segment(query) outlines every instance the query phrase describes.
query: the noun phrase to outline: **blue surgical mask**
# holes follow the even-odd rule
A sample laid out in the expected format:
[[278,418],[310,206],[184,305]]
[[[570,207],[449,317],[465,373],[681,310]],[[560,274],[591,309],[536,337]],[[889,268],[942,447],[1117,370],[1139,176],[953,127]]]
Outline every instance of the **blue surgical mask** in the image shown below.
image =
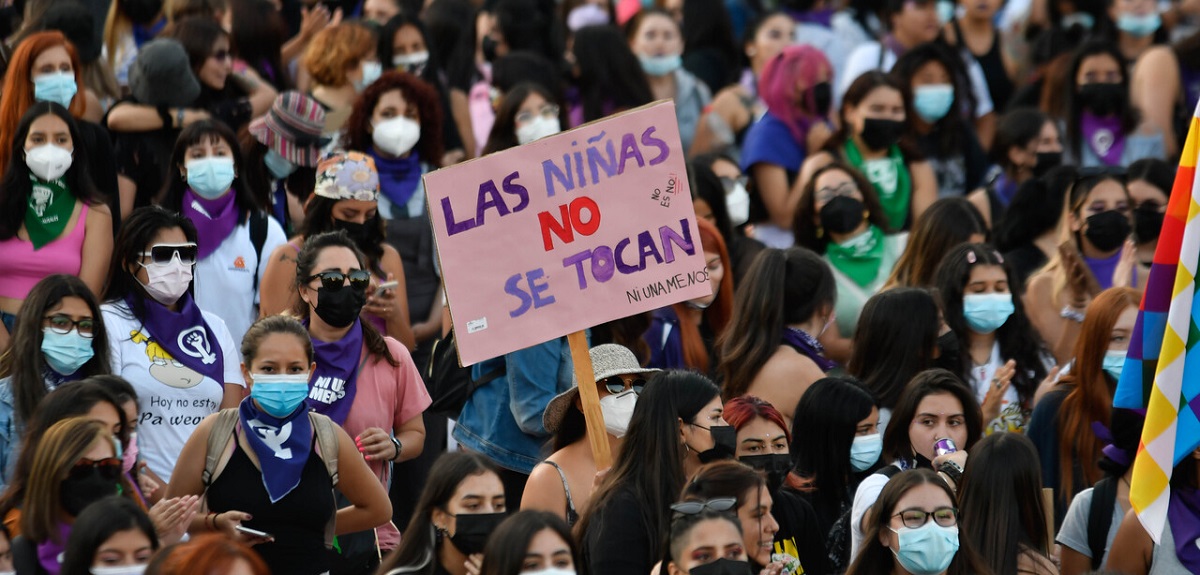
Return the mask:
[[936,7],[940,24],[945,25],[953,19],[956,13],[956,7],[955,2],[947,0],[939,0]]
[[1144,15],[1124,14],[1118,17],[1116,24],[1118,29],[1131,35],[1137,38],[1143,38],[1154,34],[1162,25],[1161,16],[1156,12]]
[[187,184],[193,192],[205,199],[215,199],[225,194],[230,188],[235,177],[234,163],[233,158],[215,156],[188,160],[185,162]]
[[375,61],[369,61],[362,64],[362,78],[355,85],[356,91],[360,93],[377,80],[382,74],[382,63]]
[[310,376],[307,372],[299,374],[251,374],[253,384],[250,395],[267,414],[277,418],[284,418],[295,412],[308,396],[309,391],[308,382]]
[[850,458],[853,469],[857,472],[862,472],[867,470],[877,462],[882,451],[882,436],[879,432],[874,434],[863,436],[856,436],[853,441],[850,451]]
[[647,75],[657,77],[665,76],[674,72],[680,68],[682,64],[681,55],[650,56],[639,55],[638,58],[641,64],[643,70]]
[[43,337],[41,349],[47,364],[56,372],[61,375],[70,375],[75,373],[94,356],[92,338],[81,336],[76,328],[65,334],[58,333],[48,327],[43,329]]
[[264,157],[264,163],[272,175],[276,179],[283,179],[291,175],[297,168],[297,166],[272,149],[268,149]]
[[1116,380],[1120,380],[1127,355],[1127,350],[1110,350],[1105,353],[1103,360],[1102,369]]
[[74,74],[67,72],[55,72],[34,76],[34,100],[58,103],[65,108],[69,107],[77,91],[77,87]]
[[957,526],[947,527],[940,526],[930,519],[924,526],[915,529],[904,527],[894,531],[898,537],[899,550],[893,552],[903,568],[913,575],[935,575],[947,570],[959,547],[959,532]]
[[916,113],[926,122],[932,124],[942,119],[949,112],[954,100],[954,87],[949,84],[917,85],[913,91],[913,103]]
[[1090,13],[1084,12],[1077,12],[1065,15],[1061,19],[1061,28],[1065,30],[1077,25],[1086,30],[1090,30],[1094,27],[1095,19]]
[[976,333],[985,334],[992,333],[1002,326],[1015,311],[1011,293],[989,293],[985,294],[968,294],[963,296],[963,311],[966,322],[969,328]]

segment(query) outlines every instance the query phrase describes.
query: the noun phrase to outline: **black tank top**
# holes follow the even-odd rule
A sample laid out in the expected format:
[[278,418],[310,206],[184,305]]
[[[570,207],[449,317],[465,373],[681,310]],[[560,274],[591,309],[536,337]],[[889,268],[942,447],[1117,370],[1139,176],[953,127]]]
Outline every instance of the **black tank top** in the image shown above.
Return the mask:
[[985,77],[992,102],[997,115],[1001,114],[1011,99],[1015,88],[1006,71],[1001,52],[1000,32],[994,30],[993,41],[989,50],[984,55],[974,55],[967,47],[964,37],[957,20],[953,20],[953,26],[959,43],[966,51],[972,55],[979,64]]
[[335,508],[332,481],[314,446],[303,470],[299,485],[278,502],[272,505],[260,472],[238,444],[225,468],[209,487],[207,498],[211,512],[220,512],[234,510],[246,512],[252,516],[252,520],[244,522],[244,526],[272,534],[275,541],[252,547],[268,565],[272,573],[294,575],[315,575],[327,572],[330,568],[330,551],[325,546],[325,530]]

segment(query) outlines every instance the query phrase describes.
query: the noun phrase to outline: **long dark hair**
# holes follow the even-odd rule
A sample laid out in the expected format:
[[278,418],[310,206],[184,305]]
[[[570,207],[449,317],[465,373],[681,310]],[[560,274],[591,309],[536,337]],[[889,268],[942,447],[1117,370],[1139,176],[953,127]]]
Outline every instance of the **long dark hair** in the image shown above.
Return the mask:
[[[736,500],[735,507],[729,511],[735,512],[748,503],[757,507],[761,502],[761,490],[767,487],[766,480],[761,472],[735,460],[724,460],[707,464],[696,471],[684,487],[680,496],[680,501],[706,501],[718,498],[732,498]],[[672,557],[668,552],[663,559],[668,562]],[[750,526],[742,525],[743,532],[747,531]],[[761,524],[755,530],[761,531]],[[754,498],[747,501],[747,496]]]
[[[998,266],[1003,269],[1012,298],[1014,311],[1007,321],[994,332],[1002,358],[1014,360],[1019,367],[1011,381],[1026,409],[1030,409],[1037,386],[1047,373],[1042,360],[1044,349],[1041,339],[1026,315],[1021,298],[1022,287],[1013,272],[1012,268],[994,248],[986,244],[961,244],[947,253],[938,268],[937,282],[944,320],[957,337],[960,349],[969,349],[969,331],[963,311],[964,291],[974,267],[984,265]],[[962,353],[959,374],[965,381],[969,381],[971,355]]]
[[790,449],[796,481],[790,482],[801,491],[811,493],[813,506],[821,519],[835,519],[860,479],[870,472],[856,473],[852,467],[849,456],[859,423],[868,417],[878,403],[869,390],[859,381],[846,377],[828,377],[817,381],[802,395],[792,419],[792,433],[803,440],[791,442]]
[[1079,87],[1076,83],[1079,70],[1085,60],[1094,56],[1107,55],[1117,63],[1121,79],[1119,84],[1126,97],[1117,101],[1117,115],[1121,118],[1121,134],[1128,134],[1136,130],[1140,120],[1140,112],[1131,104],[1129,96],[1130,83],[1128,69],[1124,64],[1124,60],[1114,43],[1099,39],[1094,39],[1086,42],[1075,51],[1068,68],[1067,83],[1068,89],[1065,145],[1073,158],[1080,162],[1084,145],[1081,116],[1084,109],[1078,91]]
[[[333,208],[342,200],[313,195],[305,204],[305,216],[299,227],[299,235],[306,238],[339,230],[334,225]],[[366,269],[378,272],[382,272],[381,263],[384,253],[384,246],[386,239],[385,222],[377,210],[375,215],[366,219],[364,223],[367,233],[362,246],[355,245],[365,258]]]
[[681,32],[684,46],[684,56],[699,54],[706,58],[706,69],[715,72],[725,71],[727,77],[712,77],[721,84],[709,87],[715,92],[725,85],[734,81],[733,74],[739,59],[739,50],[735,44],[730,15],[723,0],[692,0],[683,3]]
[[727,400],[744,394],[759,371],[780,346],[785,326],[806,321],[822,310],[832,308],[836,298],[836,289],[832,273],[827,263],[815,253],[805,248],[794,247],[786,250],[766,249],[756,257],[735,296],[734,312],[730,324],[718,342],[721,358],[720,370],[723,398]]
[[964,472],[958,489],[960,514],[968,519],[960,527],[960,537],[969,539],[995,573],[1017,573],[1020,555],[1039,555],[1048,562],[1050,551],[1041,487],[1041,476],[1038,454],[1033,443],[1021,433],[994,433],[981,440],[970,453],[970,463]]
[[481,455],[462,451],[442,454],[433,465],[409,523],[403,532],[404,536],[399,547],[384,559],[378,573],[384,573],[396,567],[411,568],[410,573],[433,573],[437,557],[437,547],[441,542],[441,537],[435,537],[432,515],[435,509],[445,509],[461,483],[468,477],[498,472],[493,464]]
[[1025,181],[1019,186],[1012,200],[1002,216],[993,225],[995,245],[1002,251],[1006,253],[1033,242],[1038,236],[1057,227],[1063,212],[1062,208],[1067,189],[1071,186],[1076,177],[1076,169],[1068,166],[1058,166],[1040,177]]
[[914,101],[912,79],[917,71],[928,63],[935,62],[941,65],[949,76],[954,95],[949,111],[940,119],[932,124],[932,134],[936,139],[937,153],[944,157],[966,154],[966,146],[974,132],[974,126],[964,118],[964,109],[972,114],[976,107],[976,101],[963,60],[953,49],[941,42],[928,42],[911,48],[897,59],[889,74],[899,81],[905,102]]
[[[157,206],[147,206],[135,209],[123,223],[114,245],[108,280],[103,297],[104,302],[119,302],[128,296],[132,301],[131,311],[135,318],[145,317],[145,299],[150,297],[130,269],[136,269],[140,265],[142,254],[162,229],[181,228],[188,242],[196,243],[197,231],[191,220],[173,211]],[[188,289],[193,290],[194,282]]]
[[422,162],[439,168],[444,150],[441,101],[435,88],[420,78],[406,72],[391,71],[385,73],[362,92],[357,99],[343,130],[344,145],[347,150],[371,151],[374,147],[371,131],[372,118],[381,97],[389,91],[399,91],[407,105],[417,107],[420,127],[420,138],[413,147]]
[[[881,492],[873,508],[875,512],[871,514],[869,524],[863,524],[864,537],[862,546],[857,557],[847,570],[847,575],[873,575],[893,572],[896,564],[892,550],[881,542],[881,536],[890,529],[890,521],[897,511],[896,507],[904,495],[911,490],[922,485],[929,484],[943,491],[953,506],[955,501],[955,496],[946,483],[930,469],[915,469],[902,472],[889,480]],[[992,571],[975,550],[971,538],[963,536],[960,530],[958,549],[945,575],[991,575]],[[984,516],[977,520],[980,525],[990,526],[991,522]],[[1004,573],[1015,573],[1015,570]]]
[[[295,287],[298,291],[302,286],[307,286],[321,252],[327,248],[342,247],[351,250],[355,255],[361,270],[366,268],[365,257],[358,249],[354,241],[342,230],[306,237],[303,247],[296,258],[296,282]],[[364,344],[371,355],[386,361],[393,367],[397,367],[401,364],[388,348],[385,338],[370,322],[361,321]],[[310,306],[301,298],[297,297],[296,306],[293,310],[294,316],[304,319],[309,318]]]
[[579,72],[576,82],[580,97],[585,122],[595,120],[606,116],[605,104],[610,102],[616,111],[636,107],[651,102],[653,98],[648,82],[637,58],[632,52],[621,31],[612,25],[585,26],[574,33],[573,52]]
[[830,240],[818,224],[819,214],[815,207],[816,185],[819,176],[829,171],[838,170],[848,175],[854,182],[863,199],[863,204],[868,213],[867,218],[868,222],[883,231],[889,231],[889,225],[874,186],[860,171],[838,160],[834,160],[814,171],[802,190],[793,224],[793,229],[796,245],[810,249],[817,253],[824,254]]
[[60,575],[89,575],[98,549],[116,533],[133,530],[138,531],[149,540],[151,551],[157,551],[160,545],[154,525],[146,513],[134,502],[128,498],[117,496],[110,496],[88,505],[75,520],[66,544]]
[[882,456],[894,461],[899,460],[909,460],[917,453],[911,442],[909,429],[921,402],[927,396],[946,393],[954,396],[962,406],[967,439],[965,445],[959,448],[969,452],[982,435],[983,431],[982,413],[974,393],[958,376],[944,369],[937,368],[924,371],[918,374],[908,383],[898,401],[884,432]]
[[691,423],[704,406],[720,395],[717,386],[706,377],[692,372],[667,370],[657,373],[647,384],[635,407],[623,445],[610,471],[593,493],[591,501],[575,528],[584,548],[582,554],[587,555],[587,547],[591,538],[586,536],[597,515],[605,510],[619,493],[628,493],[634,498],[641,521],[640,527],[651,536],[648,556],[643,559],[650,565],[663,557],[662,545],[670,517],[668,508],[675,500],[686,480],[683,467],[685,452],[680,440],[679,422]]
[[853,351],[846,370],[860,379],[877,397],[880,407],[890,409],[895,407],[906,384],[918,373],[933,366],[933,351],[937,341],[940,324],[937,302],[926,289],[900,287],[881,292],[868,299],[861,311],[853,340]]
[[16,329],[13,334],[9,351],[0,358],[0,373],[5,377],[10,377],[17,422],[29,422],[41,399],[48,393],[43,375],[49,370],[42,351],[44,317],[50,309],[59,306],[66,297],[77,297],[85,302],[93,319],[93,333],[91,341],[93,355],[77,372],[84,377],[110,373],[109,347],[107,334],[97,300],[88,287],[77,277],[61,274],[54,274],[46,277],[34,285],[21,306]]
[[506,92],[495,114],[495,120],[487,141],[482,151],[484,155],[512,148],[519,145],[516,134],[516,116],[519,110],[529,96],[536,94],[542,97],[549,104],[560,105],[555,95],[539,82],[521,82]]
[[439,54],[435,49],[430,38],[430,34],[425,25],[419,18],[411,17],[403,10],[386,22],[380,30],[376,52],[377,57],[385,69],[393,69],[395,35],[405,27],[412,26],[420,35],[429,53],[429,59],[425,65],[419,77],[435,88],[443,85],[439,75],[442,69]]
[[1039,137],[1041,130],[1049,120],[1048,116],[1035,108],[1018,108],[1007,112],[997,121],[996,132],[990,152],[990,161],[1006,170],[1011,170],[1013,166],[1009,154],[1010,150],[1015,147],[1024,148]]
[[[164,186],[161,205],[170,210],[181,211],[188,184],[181,171],[186,165],[188,148],[195,145],[219,141],[223,141],[229,145],[236,175],[241,176],[245,174],[241,147],[234,132],[221,121],[208,119],[193,123],[184,128],[177,139],[171,155],[167,180]],[[260,211],[266,208],[266,192],[252,188],[248,178],[236,177],[231,187],[239,216],[239,222],[244,222],[250,211]]]
[[484,558],[480,570],[481,575],[520,575],[530,545],[535,536],[544,531],[549,530],[562,539],[570,551],[573,565],[579,565],[580,559],[576,543],[570,532],[569,528],[561,517],[550,512],[534,510],[523,510],[509,517],[497,527],[488,540],[483,553]]
[[886,286],[932,287],[937,267],[945,253],[958,244],[969,241],[972,235],[978,234],[986,237],[988,229],[979,211],[964,197],[938,199],[914,222],[904,251],[894,267]]
[[852,82],[843,96],[841,107],[838,111],[840,127],[829,140],[824,149],[836,157],[843,157],[842,146],[845,142],[852,139],[854,126],[846,120],[846,110],[857,106],[878,88],[892,88],[901,94],[906,114],[904,135],[897,142],[906,165],[922,159],[912,135],[914,132],[912,128],[915,112],[913,111],[911,97],[907,96],[903,86],[895,77],[876,70],[872,70],[864,73]]
[[[7,240],[16,236],[23,223],[32,188],[32,174],[25,161],[25,142],[34,121],[46,115],[54,115],[66,124],[73,144],[71,165],[61,178],[75,198],[87,205],[95,205],[103,202],[100,193],[92,183],[88,168],[88,152],[81,137],[77,122],[71,116],[67,109],[54,102],[35,102],[22,116],[13,137],[11,150],[3,151],[9,154],[9,165],[0,182],[0,189],[5,190],[0,196],[0,240]],[[82,219],[76,225],[85,225]]]
[[278,91],[290,90],[294,85],[288,69],[281,60],[281,48],[289,39],[287,24],[279,12],[269,0],[230,0],[232,15],[231,44],[240,59],[244,61]]

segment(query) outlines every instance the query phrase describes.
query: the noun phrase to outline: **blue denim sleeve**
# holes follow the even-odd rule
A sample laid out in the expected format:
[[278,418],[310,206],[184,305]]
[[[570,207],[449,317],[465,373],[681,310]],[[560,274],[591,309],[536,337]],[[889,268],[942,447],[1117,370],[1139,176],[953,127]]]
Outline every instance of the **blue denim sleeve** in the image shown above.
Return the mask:
[[542,421],[543,412],[550,401],[560,392],[559,383],[560,372],[567,343],[563,337],[548,342],[510,353],[505,356],[510,399],[509,408],[515,420],[522,432],[535,437],[549,437]]

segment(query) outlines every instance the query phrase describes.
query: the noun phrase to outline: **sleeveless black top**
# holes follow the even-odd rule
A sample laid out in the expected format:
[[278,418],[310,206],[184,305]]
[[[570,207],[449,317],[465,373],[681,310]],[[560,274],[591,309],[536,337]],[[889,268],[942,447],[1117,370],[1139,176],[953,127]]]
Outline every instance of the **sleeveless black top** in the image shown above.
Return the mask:
[[[982,55],[975,55],[968,50],[979,64],[984,74],[994,109],[997,115],[1003,112],[1011,99],[1015,90],[1015,86],[1007,74],[1001,52],[1001,40],[999,30],[993,32],[993,41],[988,51]],[[960,45],[967,47],[957,20],[953,20],[953,26]]]

